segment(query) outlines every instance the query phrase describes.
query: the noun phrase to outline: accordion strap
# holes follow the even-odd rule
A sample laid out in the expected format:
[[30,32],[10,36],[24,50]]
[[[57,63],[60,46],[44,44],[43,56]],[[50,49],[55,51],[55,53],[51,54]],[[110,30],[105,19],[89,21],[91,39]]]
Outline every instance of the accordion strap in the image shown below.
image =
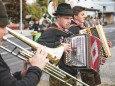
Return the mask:
[[71,24],[70,27],[75,26],[80,26],[76,24]]
[[53,29],[59,30],[65,33],[68,33],[66,31],[62,30],[55,26],[51,26],[48,28]]

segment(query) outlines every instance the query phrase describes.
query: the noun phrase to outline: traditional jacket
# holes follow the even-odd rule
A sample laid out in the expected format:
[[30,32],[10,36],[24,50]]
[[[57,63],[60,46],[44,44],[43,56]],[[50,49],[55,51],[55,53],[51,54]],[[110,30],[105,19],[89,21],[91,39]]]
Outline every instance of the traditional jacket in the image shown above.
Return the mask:
[[0,54],[0,86],[36,86],[38,83],[40,79],[42,72],[40,68],[39,70],[39,68],[34,66],[29,68],[26,75],[22,78],[21,76],[21,72],[17,72],[13,75],[12,75],[8,66],[2,58]]
[[[48,29],[43,32],[40,38],[39,38],[37,42],[41,44],[51,48],[55,48],[59,46],[61,43],[62,39],[68,37],[69,35],[65,32],[64,31],[59,29],[54,22]],[[65,71],[74,76],[77,75],[77,71],[76,68],[68,66],[65,64],[65,53],[64,53],[59,62],[59,68],[60,68]]]
[[69,31],[73,33],[74,34],[79,34],[79,31],[83,29],[82,27],[73,21],[71,21],[71,28],[70,26]]

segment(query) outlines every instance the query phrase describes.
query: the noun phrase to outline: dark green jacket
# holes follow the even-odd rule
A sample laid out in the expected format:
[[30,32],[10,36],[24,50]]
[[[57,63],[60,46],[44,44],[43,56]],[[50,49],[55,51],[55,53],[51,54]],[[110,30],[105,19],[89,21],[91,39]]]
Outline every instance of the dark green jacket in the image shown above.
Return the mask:
[[70,31],[74,34],[79,34],[79,32],[82,28],[79,26],[73,21],[71,21],[71,27],[69,28],[69,32]]
[[[50,27],[51,28],[49,28],[43,32],[41,36],[38,40],[37,42],[41,44],[51,48],[55,48],[61,44],[60,42],[62,38],[65,38],[69,36],[68,34],[58,29],[56,29],[57,27],[54,22]],[[59,67],[63,70],[74,76],[77,75],[77,70],[72,67],[65,65],[65,58],[64,60],[65,56],[65,53],[64,53],[59,62]],[[56,28],[53,28],[54,27]]]
[[2,58],[0,54],[0,86],[37,86],[37,85],[40,80],[40,79],[42,72],[39,68],[34,66],[35,67],[30,67],[28,70],[26,75],[24,75],[26,76],[22,78],[21,76],[21,72],[17,72],[13,75],[12,75],[10,70],[8,66]]

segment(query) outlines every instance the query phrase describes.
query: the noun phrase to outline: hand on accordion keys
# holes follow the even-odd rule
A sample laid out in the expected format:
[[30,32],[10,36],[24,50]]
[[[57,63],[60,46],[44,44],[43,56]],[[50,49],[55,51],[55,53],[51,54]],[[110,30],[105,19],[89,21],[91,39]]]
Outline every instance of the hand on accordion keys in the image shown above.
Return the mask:
[[67,43],[60,43],[64,46],[64,50],[67,55],[72,49],[71,48],[71,44]]
[[108,46],[111,47],[112,46],[112,42],[109,40],[107,40]]
[[[106,63],[107,58],[104,56],[103,55],[101,50],[100,55],[100,64],[103,65],[105,64],[103,63]],[[109,41],[111,40],[107,40],[108,46],[111,47],[112,45],[113,44]]]
[[102,54],[103,52],[104,51],[100,51],[100,65],[104,65],[106,62],[107,58]]

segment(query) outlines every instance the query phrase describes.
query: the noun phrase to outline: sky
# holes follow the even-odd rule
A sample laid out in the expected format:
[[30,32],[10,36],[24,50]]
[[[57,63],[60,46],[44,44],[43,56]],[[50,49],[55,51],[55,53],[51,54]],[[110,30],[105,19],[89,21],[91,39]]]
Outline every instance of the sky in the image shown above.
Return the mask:
[[35,1],[37,0],[26,0],[28,4],[30,4],[34,2]]

